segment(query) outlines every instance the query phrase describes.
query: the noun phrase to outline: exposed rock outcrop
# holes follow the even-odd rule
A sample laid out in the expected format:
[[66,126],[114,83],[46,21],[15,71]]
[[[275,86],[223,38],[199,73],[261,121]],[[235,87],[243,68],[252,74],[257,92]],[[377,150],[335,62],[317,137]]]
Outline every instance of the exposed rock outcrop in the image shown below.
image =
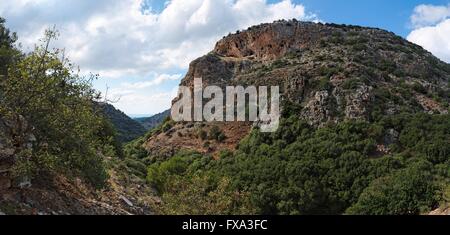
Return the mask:
[[[132,175],[125,175],[116,167],[110,170],[110,178],[106,189],[99,191],[88,184],[78,179],[69,179],[60,175],[42,175],[31,182],[29,179],[16,180],[13,176],[12,167],[21,153],[32,151],[36,141],[36,137],[32,134],[33,128],[22,116],[9,113],[0,116],[0,215],[11,214],[52,215],[81,214],[105,214],[109,215],[149,214],[153,213],[151,208],[155,208],[154,203],[157,199],[153,197],[152,189],[146,186],[144,181]],[[110,163],[115,167],[119,163]]]
[[13,181],[11,174],[11,168],[14,163],[17,159],[15,157],[23,151],[30,150],[32,149],[33,144],[36,140],[35,136],[32,133],[32,127],[28,123],[22,116],[13,114],[8,114],[0,116],[0,192],[9,188],[13,187]]
[[[228,86],[239,85],[271,86],[276,85],[280,87],[283,102],[290,102],[301,107],[298,117],[306,120],[313,125],[320,126],[326,123],[357,119],[368,120],[380,115],[390,115],[406,111],[411,112],[425,112],[448,113],[450,65],[439,60],[430,53],[394,34],[380,29],[341,25],[303,22],[292,20],[259,25],[226,37],[219,41],[212,52],[192,62],[188,72],[180,84],[191,88],[195,77],[202,77],[204,85]],[[167,136],[164,132],[151,137],[145,146],[148,151],[154,153],[155,148],[175,151],[178,147],[189,146],[197,146],[204,142],[197,139],[181,139],[175,134]],[[181,124],[176,127],[177,131],[185,134],[193,131]],[[236,146],[239,140],[237,142],[228,144]],[[222,128],[227,129],[226,122]]]

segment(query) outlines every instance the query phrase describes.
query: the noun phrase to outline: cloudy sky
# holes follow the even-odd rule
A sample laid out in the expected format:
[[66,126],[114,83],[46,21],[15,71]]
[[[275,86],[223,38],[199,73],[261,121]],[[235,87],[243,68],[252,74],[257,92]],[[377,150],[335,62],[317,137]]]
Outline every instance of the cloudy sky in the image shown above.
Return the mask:
[[340,1],[330,0],[95,0],[0,0],[0,16],[6,18],[8,27],[17,32],[24,50],[30,50],[39,39],[46,28],[56,25],[61,35],[59,39],[53,46],[66,49],[66,54],[86,73],[90,72],[100,74],[100,79],[93,85],[102,92],[109,86],[108,98],[115,99],[120,97],[120,101],[114,105],[130,115],[145,114],[154,114],[169,108],[171,99],[175,96],[178,83],[184,75],[190,61],[212,50],[216,41],[226,34],[256,24],[282,19],[296,18],[302,20],[342,23],[384,28],[421,45],[443,60],[450,63],[450,0],[344,0]]

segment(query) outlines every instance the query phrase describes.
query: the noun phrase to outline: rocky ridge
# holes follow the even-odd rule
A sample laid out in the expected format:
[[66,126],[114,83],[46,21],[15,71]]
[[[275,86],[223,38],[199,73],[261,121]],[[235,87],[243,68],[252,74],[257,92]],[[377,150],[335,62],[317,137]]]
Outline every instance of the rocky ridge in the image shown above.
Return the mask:
[[[204,85],[230,86],[237,85],[262,85],[266,86],[277,85],[281,88],[283,104],[290,103],[300,106],[298,117],[307,120],[311,125],[320,126],[341,121],[360,119],[369,121],[381,115],[389,115],[406,112],[448,113],[450,95],[450,65],[441,61],[420,47],[392,33],[380,29],[355,26],[302,22],[294,20],[259,25],[226,37],[219,41],[212,52],[193,61],[181,85],[193,87],[194,77],[202,77]],[[165,131],[150,137],[144,146],[150,154],[157,155],[163,152],[173,152],[184,148],[200,150],[202,152],[217,152],[223,148],[219,145],[214,148],[205,149],[201,146],[204,141],[197,141],[199,137],[190,140],[178,138],[187,134],[194,137],[204,127],[192,128],[193,124],[177,124]],[[235,135],[229,130],[233,124],[219,124],[222,131],[227,132],[227,138]],[[240,140],[236,137],[233,142],[228,143],[228,147],[232,149]],[[247,134],[251,128],[251,124],[244,129]],[[241,137],[246,135],[240,132]],[[208,126],[215,124],[202,124]]]

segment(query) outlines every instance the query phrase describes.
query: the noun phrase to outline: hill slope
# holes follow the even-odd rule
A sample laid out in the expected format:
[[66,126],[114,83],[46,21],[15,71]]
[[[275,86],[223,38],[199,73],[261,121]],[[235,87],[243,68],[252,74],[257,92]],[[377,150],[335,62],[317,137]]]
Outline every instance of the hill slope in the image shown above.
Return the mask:
[[[346,120],[373,120],[381,116],[405,112],[448,113],[450,66],[436,58],[432,54],[392,33],[378,29],[328,24],[319,24],[294,21],[282,21],[271,24],[265,24],[252,27],[245,31],[230,35],[219,41],[212,52],[192,62],[188,72],[181,84],[192,88],[194,77],[202,77],[204,85],[217,85],[221,87],[229,85],[280,85],[283,101],[302,106],[296,116],[315,126],[322,126],[328,123],[336,123]],[[176,125],[175,132],[182,132],[181,137],[174,132],[169,139],[166,135],[156,136],[148,140],[147,149],[151,152],[174,152],[169,150],[176,146],[207,152],[208,148],[202,147],[202,143],[191,146],[194,141],[182,133],[196,131],[190,125]],[[228,146],[232,149],[241,138],[237,138],[218,149]],[[234,124],[225,124],[222,128],[226,133]],[[241,130],[250,130],[249,124],[241,124]],[[230,138],[235,134],[242,137],[240,133],[231,131]]]
[[162,123],[166,118],[170,116],[170,110],[167,110],[163,112],[152,116],[152,117],[143,118],[139,118],[133,119],[136,121],[140,123],[146,130],[150,130],[156,127]]
[[[223,38],[210,53],[193,61],[181,84],[192,88],[194,77],[202,77],[204,85],[228,86],[233,85],[279,86],[282,94],[282,118],[280,128],[275,133],[263,134],[251,123],[177,123],[169,121],[150,134],[143,144],[148,153],[144,160],[150,164],[147,180],[160,191],[167,213],[191,214],[204,213],[231,213],[292,214],[416,214],[432,210],[449,199],[450,133],[449,103],[450,99],[450,65],[441,61],[420,47],[384,30],[354,26],[300,22],[293,20],[259,25]],[[201,195],[217,195],[206,198]]]
[[144,127],[138,122],[129,117],[124,113],[122,111],[118,110],[113,106],[109,104],[100,104],[105,115],[111,122],[116,129],[118,133],[118,138],[121,143],[128,142],[137,138],[145,134],[146,131]]

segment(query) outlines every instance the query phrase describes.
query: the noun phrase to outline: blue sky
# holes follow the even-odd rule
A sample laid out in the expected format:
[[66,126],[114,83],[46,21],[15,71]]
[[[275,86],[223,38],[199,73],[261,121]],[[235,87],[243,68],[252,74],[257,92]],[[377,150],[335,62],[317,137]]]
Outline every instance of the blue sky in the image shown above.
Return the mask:
[[[292,2],[304,5],[307,10],[318,15],[321,20],[328,22],[366,26],[382,28],[394,32],[399,35],[405,37],[411,32],[411,25],[409,21],[411,14],[416,6],[423,4],[440,5],[448,5],[449,0],[293,0]],[[152,6],[154,10],[160,12],[164,8],[166,0],[149,0],[147,4]],[[269,4],[279,2],[279,0],[268,0]]]
[[79,65],[84,73],[99,73],[100,79],[93,84],[98,90],[103,91],[109,86],[108,99],[120,99],[115,106],[129,114],[153,114],[169,108],[172,99],[176,94],[177,86],[187,70],[189,62],[211,50],[217,40],[229,33],[253,25],[283,18],[360,25],[386,29],[422,46],[443,60],[450,63],[450,0],[444,0],[252,0],[96,0],[2,0],[0,7],[0,16],[5,17],[10,28],[19,33],[20,41],[25,50],[30,50],[42,35],[43,30],[55,24],[62,35],[53,46],[66,49],[67,54],[73,62]]
[[411,26],[409,19],[415,7],[421,4],[446,5],[450,2],[447,0],[432,0],[428,1],[418,0],[343,0],[339,1],[331,0],[304,0],[302,1],[306,8],[316,13],[323,20],[327,22],[331,22],[347,24],[354,24],[358,25],[382,28],[394,32],[399,35],[406,37],[411,30]]

